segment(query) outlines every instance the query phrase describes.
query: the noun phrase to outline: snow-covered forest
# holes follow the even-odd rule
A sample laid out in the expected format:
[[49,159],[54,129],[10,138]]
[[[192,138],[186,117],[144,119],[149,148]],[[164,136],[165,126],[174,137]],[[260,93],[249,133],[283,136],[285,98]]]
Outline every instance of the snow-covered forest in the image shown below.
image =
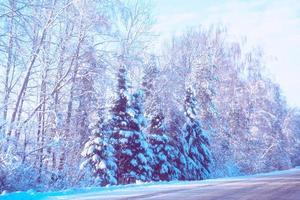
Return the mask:
[[159,35],[151,29],[155,24],[151,1],[141,0],[1,0],[0,5],[0,119],[0,191],[22,191],[32,189],[39,191],[58,190],[75,187],[100,186],[154,181],[193,180],[249,174],[287,169],[300,164],[300,110],[289,106],[285,100],[279,85],[273,81],[265,65],[263,51],[259,48],[250,49],[245,47],[244,41],[233,41],[224,26],[198,27],[191,28],[166,40],[163,44],[157,44]]

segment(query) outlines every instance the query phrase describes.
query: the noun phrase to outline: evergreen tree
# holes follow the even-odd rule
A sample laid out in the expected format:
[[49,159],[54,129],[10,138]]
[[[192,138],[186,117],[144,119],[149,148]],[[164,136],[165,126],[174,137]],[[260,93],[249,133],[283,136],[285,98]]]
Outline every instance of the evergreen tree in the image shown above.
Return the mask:
[[92,133],[88,141],[86,143],[82,155],[85,159],[81,166],[83,168],[90,170],[96,178],[91,182],[94,184],[106,185],[108,184],[112,185],[117,184],[116,173],[117,168],[116,161],[114,156],[115,152],[110,140],[111,134],[111,128],[108,124],[104,124],[101,118],[93,128]]
[[144,103],[144,94],[142,90],[139,90],[133,94],[131,98],[131,102],[132,114],[131,114],[134,118],[134,119],[141,127],[145,127],[146,125],[146,120],[144,114],[143,101]]
[[151,176],[151,169],[148,163],[148,155],[149,157],[148,146],[145,137],[141,129],[141,125],[139,119],[134,118],[141,115],[141,111],[139,107],[140,103],[134,101],[133,108],[130,102],[130,98],[128,94],[128,88],[126,76],[126,70],[125,66],[121,66],[119,70],[118,75],[117,97],[111,110],[112,115],[111,124],[113,128],[114,145],[116,150],[116,155],[118,170],[117,175],[119,184],[123,184],[130,183],[134,182],[138,180],[143,181],[147,181]]
[[172,141],[172,139],[167,132],[166,124],[164,122],[164,117],[162,112],[158,112],[152,120],[151,119],[149,130],[149,139],[154,155],[152,166],[153,170],[153,180],[156,181],[162,180],[163,181],[177,180],[180,176],[180,170],[176,167],[175,163],[179,152],[176,147]]
[[199,119],[197,119],[197,114],[196,110],[197,106],[197,102],[193,92],[191,88],[186,89],[186,96],[184,104],[184,109],[186,118],[186,122],[183,127],[182,132],[182,136],[181,142],[182,150],[186,158],[186,166],[187,172],[185,175],[185,179],[192,180],[199,180],[205,179],[209,177],[210,173],[209,167],[211,162],[211,154],[209,148],[209,142],[207,133],[202,129],[201,124]]
[[143,80],[142,87],[146,97],[144,102],[145,106],[145,112],[150,122],[147,128],[148,137],[151,147],[154,156],[152,162],[153,174],[152,179],[155,181],[167,181],[179,179],[180,172],[176,166],[174,165],[176,161],[178,153],[179,153],[174,142],[171,137],[168,133],[164,115],[159,103],[161,103],[160,96],[157,92],[159,71],[158,68],[157,59],[153,54],[145,68]]

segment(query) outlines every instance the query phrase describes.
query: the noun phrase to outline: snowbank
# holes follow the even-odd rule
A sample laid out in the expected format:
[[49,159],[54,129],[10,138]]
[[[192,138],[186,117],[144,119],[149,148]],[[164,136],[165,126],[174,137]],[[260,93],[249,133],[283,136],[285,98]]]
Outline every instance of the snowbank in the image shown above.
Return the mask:
[[122,196],[126,197],[126,195],[130,194],[130,191],[136,190],[140,190],[149,192],[153,192],[172,187],[173,188],[180,188],[181,186],[192,185],[190,186],[200,185],[204,185],[210,183],[220,182],[249,179],[249,181],[254,178],[270,176],[282,175],[287,174],[292,174],[298,171],[300,171],[300,167],[296,167],[289,170],[280,171],[276,171],[268,173],[264,173],[247,176],[242,176],[225,178],[202,180],[204,181],[183,181],[161,182],[141,183],[135,184],[114,186],[100,187],[92,187],[84,188],[70,189],[62,191],[52,192],[36,192],[31,190],[24,192],[5,193],[5,192],[0,195],[0,200],[31,200],[54,199],[60,197],[61,200],[64,197],[68,197],[71,199],[77,195],[84,194],[89,194],[89,196],[97,195],[102,194],[100,195],[105,195],[106,193],[113,194],[117,196]]

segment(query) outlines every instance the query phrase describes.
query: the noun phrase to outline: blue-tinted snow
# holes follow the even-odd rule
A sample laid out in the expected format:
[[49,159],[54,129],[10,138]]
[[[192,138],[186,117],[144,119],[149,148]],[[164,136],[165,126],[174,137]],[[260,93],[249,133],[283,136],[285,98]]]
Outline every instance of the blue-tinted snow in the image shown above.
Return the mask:
[[263,173],[254,175],[246,176],[231,177],[227,178],[211,179],[200,181],[180,181],[162,182],[158,182],[144,183],[140,182],[137,184],[123,185],[117,186],[97,187],[93,187],[73,189],[55,192],[45,192],[43,193],[35,192],[31,190],[26,192],[2,193],[0,196],[0,200],[29,200],[64,199],[64,197],[68,197],[68,199],[76,199],[76,195],[84,195],[93,196],[109,194],[112,195],[122,196],[126,197],[132,191],[137,189],[146,192],[146,191],[153,192],[161,190],[161,187],[164,186],[164,188],[169,187],[174,187],[178,188],[183,185],[198,185],[210,183],[227,181],[234,180],[240,180],[249,179],[250,182],[252,178],[278,175],[294,173],[296,171],[300,171],[300,166],[292,169],[283,171],[276,171],[268,173]]

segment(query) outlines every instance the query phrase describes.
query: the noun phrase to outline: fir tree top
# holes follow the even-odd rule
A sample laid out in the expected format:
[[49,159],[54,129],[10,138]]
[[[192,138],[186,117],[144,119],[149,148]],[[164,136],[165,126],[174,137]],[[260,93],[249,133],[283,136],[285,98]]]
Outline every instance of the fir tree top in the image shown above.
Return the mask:
[[190,120],[193,121],[196,119],[197,111],[197,103],[196,99],[194,95],[194,93],[191,87],[188,87],[186,90],[186,94],[184,106],[184,109],[186,117]]

